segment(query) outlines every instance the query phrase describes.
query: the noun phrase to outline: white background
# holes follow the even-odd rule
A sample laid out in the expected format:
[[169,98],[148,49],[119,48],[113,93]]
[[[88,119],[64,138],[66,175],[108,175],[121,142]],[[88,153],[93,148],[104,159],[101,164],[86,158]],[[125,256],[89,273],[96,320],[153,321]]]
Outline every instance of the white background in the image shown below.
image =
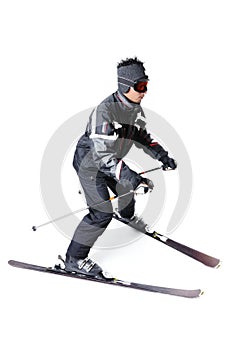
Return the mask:
[[[1,204],[1,311],[2,325],[1,348],[5,350],[54,349],[145,349],[150,348],[171,349],[231,349],[233,345],[231,333],[232,297],[231,287],[232,281],[232,131],[231,120],[233,115],[232,100],[233,89],[232,14],[231,1],[112,1],[12,1],[1,3],[0,15],[1,49]],[[170,122],[183,140],[192,162],[194,181],[192,201],[184,221],[171,237],[224,260],[221,269],[212,270],[146,237],[142,238],[135,243],[119,249],[93,252],[93,257],[105,268],[121,278],[158,285],[189,288],[203,288],[206,293],[201,299],[191,300],[124,289],[16,269],[6,265],[9,258],[52,266],[58,253],[65,253],[69,241],[50,225],[34,233],[30,229],[32,225],[47,221],[40,194],[40,163],[45,148],[54,131],[66,120],[78,112],[95,105],[116,89],[116,63],[122,59],[135,55],[144,61],[150,78],[149,91],[142,105],[157,112]],[[156,173],[151,177],[156,181]]]

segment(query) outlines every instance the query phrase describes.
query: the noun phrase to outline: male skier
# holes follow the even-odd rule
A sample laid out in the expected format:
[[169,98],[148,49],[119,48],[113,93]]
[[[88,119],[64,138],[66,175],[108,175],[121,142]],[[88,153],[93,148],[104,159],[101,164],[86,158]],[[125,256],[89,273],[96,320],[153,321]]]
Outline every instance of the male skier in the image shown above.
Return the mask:
[[[65,267],[66,271],[82,273],[94,277],[100,277],[104,275],[103,269],[88,257],[89,251],[97,239],[106,229],[113,217],[113,211],[109,193],[109,189],[119,196],[126,195],[118,199],[118,212],[121,218],[131,226],[136,227],[146,227],[145,223],[134,215],[135,200],[133,192],[141,183],[152,190],[154,186],[152,181],[141,176],[127,166],[123,160],[133,145],[142,149],[153,158],[162,162],[164,170],[177,168],[175,160],[169,157],[167,152],[157,142],[153,141],[146,129],[145,115],[140,104],[147,91],[148,80],[143,63],[135,57],[121,61],[117,66],[118,84],[118,90],[101,102],[92,112],[84,135],[79,139],[74,156],[73,165],[79,177],[89,208],[89,212],[82,220],[76,229],[66,254]],[[107,201],[97,207],[96,203]]]

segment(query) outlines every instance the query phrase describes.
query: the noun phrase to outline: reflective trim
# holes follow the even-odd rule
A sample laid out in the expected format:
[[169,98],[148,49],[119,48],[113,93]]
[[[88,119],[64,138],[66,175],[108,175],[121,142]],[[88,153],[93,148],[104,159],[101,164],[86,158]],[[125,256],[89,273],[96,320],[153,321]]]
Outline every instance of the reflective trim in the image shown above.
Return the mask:
[[97,134],[91,133],[93,134],[90,134],[89,138],[93,139],[97,138],[101,139],[108,140],[116,141],[118,137],[119,136],[115,134],[113,135],[107,135]]
[[103,122],[102,129],[102,133],[106,133],[108,127],[108,123],[107,122]]
[[120,177],[122,166],[123,161],[122,160],[120,161],[119,162],[116,167],[116,176],[117,180],[120,180]]
[[114,123],[112,123],[115,129],[118,129],[123,127],[122,124],[119,123],[115,121],[112,122]]
[[[116,141],[118,137],[118,135],[114,134],[114,135],[96,134],[96,117],[97,119],[96,112],[96,107],[93,113],[92,122],[92,131],[90,135],[89,134],[89,138],[93,139],[97,138],[101,139],[108,140]],[[102,128],[103,133],[109,124],[106,122],[104,122]]]

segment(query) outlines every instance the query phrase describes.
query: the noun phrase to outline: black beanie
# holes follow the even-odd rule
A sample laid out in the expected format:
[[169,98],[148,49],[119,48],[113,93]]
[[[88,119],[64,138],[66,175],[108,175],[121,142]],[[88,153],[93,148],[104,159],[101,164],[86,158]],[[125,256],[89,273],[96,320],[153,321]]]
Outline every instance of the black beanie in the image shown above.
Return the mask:
[[145,69],[142,62],[138,61],[135,57],[135,59],[127,59],[126,61],[122,61],[118,66],[117,68],[118,82],[118,88],[120,92],[124,93],[128,92],[128,91],[130,87],[134,87],[134,84],[139,81],[148,81],[148,77],[145,73]]

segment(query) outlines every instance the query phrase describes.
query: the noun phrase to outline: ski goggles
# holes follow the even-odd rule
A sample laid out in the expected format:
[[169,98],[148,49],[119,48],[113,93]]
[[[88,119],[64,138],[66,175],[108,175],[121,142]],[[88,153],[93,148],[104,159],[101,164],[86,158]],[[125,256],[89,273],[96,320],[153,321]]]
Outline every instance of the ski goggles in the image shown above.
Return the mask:
[[135,83],[133,89],[134,87],[134,90],[140,93],[145,93],[147,91],[147,87],[148,81],[139,81]]
[[140,79],[136,81],[132,81],[128,79],[122,77],[118,77],[118,82],[123,85],[131,87],[133,87],[135,91],[139,92],[140,93],[144,93],[148,90],[147,89],[148,80],[145,80],[149,78],[146,75],[145,77],[140,80]]

